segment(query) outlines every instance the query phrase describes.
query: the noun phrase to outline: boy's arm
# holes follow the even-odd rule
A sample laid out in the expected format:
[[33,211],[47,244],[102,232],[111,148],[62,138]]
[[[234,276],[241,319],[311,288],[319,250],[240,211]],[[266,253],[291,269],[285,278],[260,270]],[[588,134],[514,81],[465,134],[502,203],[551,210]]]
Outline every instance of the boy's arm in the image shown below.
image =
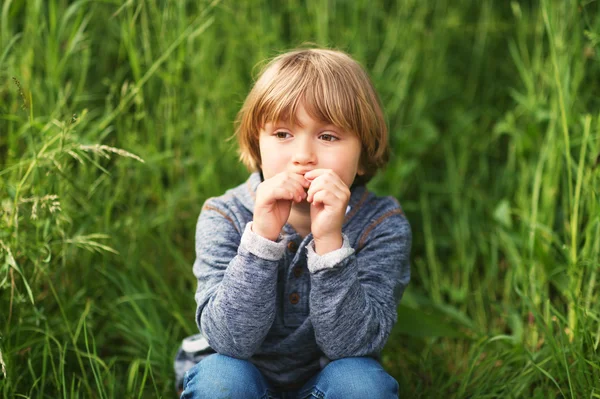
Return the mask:
[[310,244],[308,251],[308,267],[311,273],[310,313],[317,343],[326,356],[332,359],[376,354],[382,350],[397,319],[396,307],[410,278],[409,256],[412,236],[409,223],[402,214],[400,208],[387,213],[367,228],[360,240],[357,254],[349,245],[346,236],[342,248],[322,256],[318,256]]
[[197,303],[196,320],[199,327],[213,349],[219,353],[238,358],[246,359],[251,357],[258,349],[264,340],[274,320],[278,261],[283,255],[285,249],[284,244],[271,241],[259,236],[251,231],[249,223],[243,232],[231,216],[220,206],[207,202],[198,220],[196,232],[196,259],[192,270],[199,281],[195,297]]

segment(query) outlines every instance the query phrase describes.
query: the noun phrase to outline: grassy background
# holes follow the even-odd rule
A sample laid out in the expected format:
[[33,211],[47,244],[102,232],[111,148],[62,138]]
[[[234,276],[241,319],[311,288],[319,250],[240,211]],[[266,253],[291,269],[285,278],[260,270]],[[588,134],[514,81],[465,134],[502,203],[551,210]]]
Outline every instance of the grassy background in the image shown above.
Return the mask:
[[476,0],[229,1],[4,0],[0,6],[0,392],[6,397],[174,397],[172,360],[181,338],[195,332],[192,266],[195,222],[203,201],[245,180],[247,173],[238,162],[231,136],[234,117],[248,91],[258,62],[307,41],[348,51],[367,68],[384,102],[394,155],[387,169],[369,185],[375,192],[395,195],[402,203],[414,230],[413,280],[399,309],[400,318],[384,354],[385,367],[400,381],[402,397],[537,397],[600,398],[600,307],[598,285],[600,254],[599,164],[600,160],[600,15],[597,1],[546,0],[538,2]]

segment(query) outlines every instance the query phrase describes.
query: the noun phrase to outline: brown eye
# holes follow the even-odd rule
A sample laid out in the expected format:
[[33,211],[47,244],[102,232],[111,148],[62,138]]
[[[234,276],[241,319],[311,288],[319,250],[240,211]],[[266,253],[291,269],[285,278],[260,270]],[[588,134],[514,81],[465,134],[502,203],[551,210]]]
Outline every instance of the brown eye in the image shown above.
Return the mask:
[[332,142],[340,139],[330,134],[323,134],[319,136],[321,140]]
[[291,136],[288,132],[280,131],[276,132],[273,134],[279,139],[285,139]]

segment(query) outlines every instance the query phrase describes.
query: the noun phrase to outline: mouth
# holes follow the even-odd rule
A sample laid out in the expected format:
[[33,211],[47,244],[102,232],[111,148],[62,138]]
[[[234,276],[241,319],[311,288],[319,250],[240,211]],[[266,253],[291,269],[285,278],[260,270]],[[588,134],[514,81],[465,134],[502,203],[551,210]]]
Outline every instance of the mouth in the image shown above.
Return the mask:
[[303,176],[307,173],[311,171],[309,170],[305,170],[303,171],[296,171],[295,173]]

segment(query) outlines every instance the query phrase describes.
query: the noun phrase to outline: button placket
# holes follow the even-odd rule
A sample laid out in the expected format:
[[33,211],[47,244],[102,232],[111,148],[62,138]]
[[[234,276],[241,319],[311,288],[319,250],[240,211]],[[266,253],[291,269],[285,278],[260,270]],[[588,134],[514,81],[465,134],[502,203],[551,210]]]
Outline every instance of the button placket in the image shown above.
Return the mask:
[[285,256],[288,260],[287,268],[287,274],[285,282],[284,311],[283,319],[286,326],[291,327],[300,325],[308,315],[308,306],[307,302],[308,296],[308,280],[303,271],[306,267],[306,255],[304,250],[300,251],[302,237],[295,234],[289,234],[286,246]]

